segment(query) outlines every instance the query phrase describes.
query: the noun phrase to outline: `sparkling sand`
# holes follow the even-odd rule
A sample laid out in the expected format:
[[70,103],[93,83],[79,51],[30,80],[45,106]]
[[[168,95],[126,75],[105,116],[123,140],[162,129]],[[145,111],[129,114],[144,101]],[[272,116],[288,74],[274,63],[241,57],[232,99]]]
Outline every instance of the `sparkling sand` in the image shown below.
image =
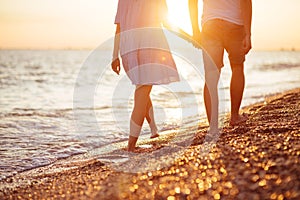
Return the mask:
[[[295,89],[276,96],[269,97],[263,102],[247,107],[243,111],[249,114],[249,120],[240,126],[232,127],[225,123],[222,134],[217,142],[207,154],[201,153],[206,129],[200,127],[192,145],[186,149],[185,153],[170,166],[154,171],[142,173],[132,173],[116,172],[96,159],[85,159],[83,154],[80,161],[70,158],[56,163],[52,165],[20,173],[0,181],[0,199],[134,199],[266,199],[300,199],[300,169],[299,165],[300,147],[300,89]],[[149,151],[154,151],[150,147]]]

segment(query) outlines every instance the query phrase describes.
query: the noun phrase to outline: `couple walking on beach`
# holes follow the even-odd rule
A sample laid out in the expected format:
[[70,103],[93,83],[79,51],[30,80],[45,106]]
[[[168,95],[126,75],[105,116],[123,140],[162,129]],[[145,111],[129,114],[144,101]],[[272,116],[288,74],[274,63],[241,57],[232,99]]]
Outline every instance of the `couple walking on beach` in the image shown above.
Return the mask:
[[[131,115],[130,124],[130,129],[128,145],[128,151],[134,151],[137,140],[139,136],[145,117],[149,124],[151,131],[151,139],[159,136],[157,127],[155,123],[150,93],[153,85],[167,84],[173,82],[179,81],[179,76],[165,36],[162,27],[170,28],[167,18],[168,9],[167,8],[166,0],[119,0],[115,23],[117,25],[113,53],[112,68],[118,75],[121,69],[120,66],[119,53],[122,59],[123,68],[133,84],[136,85],[134,97],[134,107]],[[209,131],[214,134],[218,132],[218,83],[223,63],[223,58],[224,48],[227,52],[229,57],[232,74],[230,86],[231,106],[231,110],[230,125],[236,125],[247,120],[247,116],[239,114],[244,88],[245,81],[244,74],[244,66],[245,56],[251,48],[251,30],[252,4],[251,0],[203,0],[202,30],[200,31],[198,20],[198,0],[189,0],[189,8],[193,34],[192,39],[195,44],[200,44],[203,50],[203,56],[205,72],[204,99],[207,116],[209,123]]]

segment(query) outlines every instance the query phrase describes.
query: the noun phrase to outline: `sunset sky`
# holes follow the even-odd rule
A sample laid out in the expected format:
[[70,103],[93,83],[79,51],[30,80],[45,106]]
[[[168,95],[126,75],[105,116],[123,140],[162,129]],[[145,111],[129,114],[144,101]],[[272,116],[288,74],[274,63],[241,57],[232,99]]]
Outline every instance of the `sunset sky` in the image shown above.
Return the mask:
[[[104,41],[113,36],[115,27],[113,23],[116,12],[117,0],[0,0],[0,48],[35,49],[74,48],[95,48]],[[269,50],[290,49],[294,48],[300,51],[300,0],[253,0],[253,27],[252,32],[254,49],[259,50]],[[188,14],[187,0],[167,0],[169,5],[170,19],[189,33],[191,30]]]

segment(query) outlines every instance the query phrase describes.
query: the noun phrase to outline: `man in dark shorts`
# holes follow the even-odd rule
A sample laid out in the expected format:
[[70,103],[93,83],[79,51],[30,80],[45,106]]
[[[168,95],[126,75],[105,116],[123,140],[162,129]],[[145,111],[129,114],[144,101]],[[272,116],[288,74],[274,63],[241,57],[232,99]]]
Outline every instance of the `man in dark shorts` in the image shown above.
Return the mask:
[[239,114],[240,105],[242,100],[245,82],[244,71],[244,66],[245,56],[251,48],[251,31],[252,9],[252,4],[251,0],[203,0],[202,32],[200,32],[198,20],[198,0],[189,0],[189,8],[193,31],[193,39],[201,44],[203,51],[203,56],[205,71],[204,99],[206,110],[208,120],[210,124],[210,131],[218,131],[218,82],[223,65],[223,60],[224,48],[227,52],[229,57],[232,74],[230,86],[231,110],[230,125],[237,125],[247,120],[247,116]]

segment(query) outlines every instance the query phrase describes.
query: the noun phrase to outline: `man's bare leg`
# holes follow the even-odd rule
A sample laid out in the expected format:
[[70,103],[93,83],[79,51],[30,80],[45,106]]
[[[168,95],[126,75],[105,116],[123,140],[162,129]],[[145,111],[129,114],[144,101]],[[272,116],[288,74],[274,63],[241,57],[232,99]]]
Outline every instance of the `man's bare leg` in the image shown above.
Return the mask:
[[248,119],[244,116],[239,114],[240,106],[242,101],[245,84],[244,68],[243,64],[241,65],[233,65],[232,68],[232,74],[230,86],[231,107],[231,116],[230,123],[233,125],[246,121]]

